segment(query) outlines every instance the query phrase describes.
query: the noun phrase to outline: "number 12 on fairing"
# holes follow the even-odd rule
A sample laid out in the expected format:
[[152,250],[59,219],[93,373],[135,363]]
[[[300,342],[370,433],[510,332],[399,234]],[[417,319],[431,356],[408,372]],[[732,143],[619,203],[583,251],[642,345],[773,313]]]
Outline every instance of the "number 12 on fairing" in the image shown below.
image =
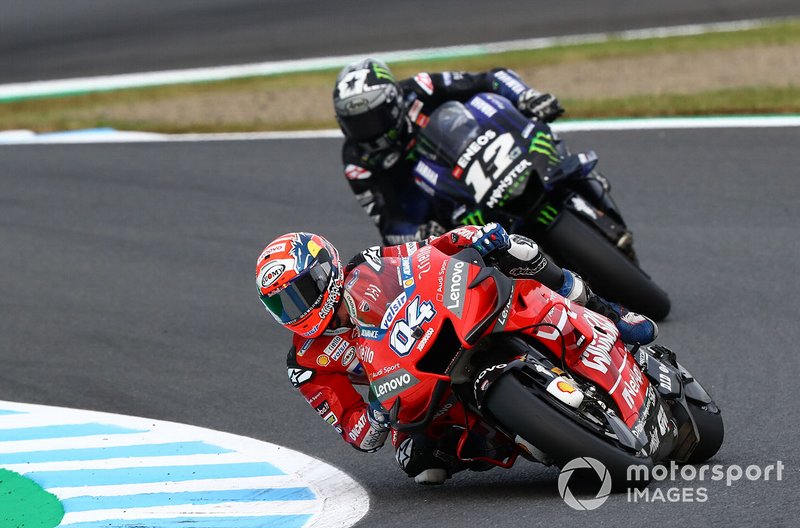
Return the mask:
[[480,202],[492,186],[492,182],[498,178],[509,166],[519,154],[518,150],[512,156],[512,150],[515,145],[515,141],[510,133],[504,133],[498,137],[483,150],[482,159],[486,164],[488,168],[494,167],[494,171],[491,177],[486,175],[483,170],[481,163],[475,162],[472,163],[465,177],[465,183],[472,186],[476,203]]

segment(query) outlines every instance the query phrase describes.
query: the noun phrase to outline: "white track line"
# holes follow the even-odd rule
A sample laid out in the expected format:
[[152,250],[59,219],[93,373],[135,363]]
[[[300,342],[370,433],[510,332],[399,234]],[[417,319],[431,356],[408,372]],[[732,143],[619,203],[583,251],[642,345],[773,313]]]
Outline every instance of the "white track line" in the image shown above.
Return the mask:
[[542,49],[558,46],[605,42],[613,39],[626,40],[637,40],[749,29],[757,28],[787,19],[761,19],[652,28],[606,33],[597,33],[556,37],[525,39],[470,45],[464,45],[385,52],[372,52],[355,55],[336,56],[212,67],[91,77],[16,83],[0,85],[0,102],[33,98],[172,84],[206,82],[248,77],[336,69],[365,56],[379,56],[387,62],[449,58],[483,55],[509,51]]
[[553,129],[558,132],[587,131],[622,131],[627,130],[682,129],[733,128],[761,128],[784,127],[800,127],[800,115],[775,115],[773,116],[730,116],[708,117],[681,117],[647,118],[571,121],[553,124]]
[[[217,133],[211,134],[173,134],[113,132],[49,134],[41,135],[28,134],[4,137],[0,131],[0,145],[67,144],[143,143],[240,141],[292,140],[297,139],[339,139],[343,137],[339,130],[326,130],[283,132]],[[753,128],[800,127],[800,115],[775,116],[739,116],[668,118],[648,118],[564,121],[552,125],[553,130],[558,132],[647,130],[738,128]]]

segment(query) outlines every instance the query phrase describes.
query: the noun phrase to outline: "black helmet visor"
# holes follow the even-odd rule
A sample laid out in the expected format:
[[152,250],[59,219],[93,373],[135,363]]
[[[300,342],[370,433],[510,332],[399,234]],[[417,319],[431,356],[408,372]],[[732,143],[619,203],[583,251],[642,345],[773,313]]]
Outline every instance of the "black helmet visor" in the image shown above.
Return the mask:
[[363,113],[351,116],[339,116],[339,122],[341,127],[346,136],[357,142],[368,142],[387,134],[392,128],[397,128],[402,117],[401,109],[396,105],[385,103],[375,108]]

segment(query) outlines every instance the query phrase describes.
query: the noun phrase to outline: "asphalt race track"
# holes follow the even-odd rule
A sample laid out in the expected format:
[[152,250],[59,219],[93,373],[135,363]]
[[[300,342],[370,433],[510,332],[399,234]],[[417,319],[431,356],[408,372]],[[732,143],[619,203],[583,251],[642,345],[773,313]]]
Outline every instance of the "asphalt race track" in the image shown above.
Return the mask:
[[376,234],[358,207],[337,167],[339,140],[328,140],[7,147],[0,149],[0,399],[130,414],[208,427],[284,445],[330,462],[351,474],[371,492],[371,511],[362,526],[448,526],[478,525],[513,526],[582,522],[598,526],[629,526],[659,520],[673,526],[796,526],[798,486],[797,429],[800,419],[793,388],[800,373],[797,317],[800,207],[794,147],[800,142],[800,129],[696,130],[576,133],[566,136],[574,148],[594,147],[630,225],[634,226],[643,266],[672,294],[673,314],[662,327],[662,339],[713,393],[724,412],[728,437],[715,463],[763,466],[781,460],[785,466],[782,482],[663,482],[650,488],[707,487],[708,502],[631,504],[620,494],[594,512],[574,512],[563,503],[556,490],[556,471],[522,461],[514,470],[461,474],[440,488],[419,488],[396,468],[390,448],[368,456],[343,443],[290,386],[283,366],[290,336],[269,319],[255,297],[254,261],[266,241],[286,231],[304,229],[323,233],[347,255],[376,241]]
[[600,32],[673,25],[800,15],[800,4],[795,0],[674,0],[667,2],[624,0],[594,0],[590,5],[580,0],[518,2],[514,0],[482,2],[452,0],[367,3],[350,0],[323,2],[308,0],[173,0],[166,2],[131,0],[69,0],[4,0],[0,19],[0,83],[17,82],[290,59],[457,44],[467,44],[514,39]]

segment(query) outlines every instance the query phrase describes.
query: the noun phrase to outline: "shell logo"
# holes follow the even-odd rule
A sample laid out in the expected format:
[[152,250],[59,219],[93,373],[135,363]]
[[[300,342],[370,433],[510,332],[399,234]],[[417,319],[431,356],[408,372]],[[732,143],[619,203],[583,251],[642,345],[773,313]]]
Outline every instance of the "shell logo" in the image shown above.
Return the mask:
[[556,385],[559,390],[566,393],[570,394],[575,392],[576,390],[573,386],[568,383],[564,381],[558,381]]
[[323,366],[327,366],[330,362],[330,358],[326,355],[320,355],[316,360],[318,365]]

